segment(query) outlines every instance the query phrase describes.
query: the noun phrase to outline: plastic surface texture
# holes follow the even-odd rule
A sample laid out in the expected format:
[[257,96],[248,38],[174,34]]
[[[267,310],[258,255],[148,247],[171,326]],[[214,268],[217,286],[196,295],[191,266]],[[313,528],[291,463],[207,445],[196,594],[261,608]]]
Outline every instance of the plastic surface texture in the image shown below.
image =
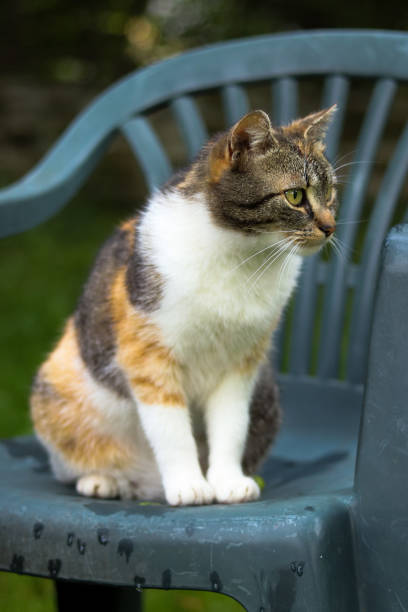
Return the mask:
[[[259,502],[230,506],[219,505],[174,509],[162,504],[84,499],[51,477],[44,452],[32,437],[0,441],[0,570],[50,577],[60,582],[60,609],[69,599],[70,581],[104,585],[104,597],[117,610],[137,609],[137,591],[147,587],[205,589],[232,595],[250,611],[379,612],[408,609],[406,570],[408,563],[405,475],[407,471],[406,356],[408,289],[408,230],[402,225],[389,234],[382,260],[382,245],[394,214],[408,166],[408,129],[401,134],[375,200],[359,262],[314,257],[307,260],[292,310],[290,344],[281,329],[276,360],[281,370],[285,346],[289,352],[280,379],[285,417],[283,428],[263,470],[266,487]],[[327,138],[327,155],[333,160],[337,154],[353,77],[372,78],[375,83],[354,156],[355,163],[373,157],[380,143],[399,82],[408,78],[408,35],[401,33],[334,30],[260,37],[201,48],[131,74],[105,92],[77,118],[38,166],[19,182],[0,191],[0,229],[2,236],[26,230],[53,215],[80,187],[118,132],[125,136],[141,166],[151,191],[171,176],[172,166],[147,112],[167,104],[191,159],[207,137],[207,129],[193,94],[218,88],[228,126],[251,108],[246,84],[270,81],[274,123],[288,122],[299,113],[299,77],[318,74],[324,81],[322,107],[337,103],[340,108]],[[349,248],[354,245],[371,174],[369,164],[355,164],[342,199],[338,235]],[[349,290],[353,290],[346,372],[340,377],[340,351]],[[320,288],[325,287],[321,308],[322,324],[317,356],[311,357]],[[119,591],[109,587],[128,587]]]

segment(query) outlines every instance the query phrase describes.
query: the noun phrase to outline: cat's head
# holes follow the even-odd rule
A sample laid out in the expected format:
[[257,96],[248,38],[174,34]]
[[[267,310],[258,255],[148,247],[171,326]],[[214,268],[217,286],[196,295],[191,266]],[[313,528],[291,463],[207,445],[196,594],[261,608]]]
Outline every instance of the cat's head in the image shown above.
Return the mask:
[[282,234],[300,247],[299,252],[304,255],[315,252],[328,240],[335,230],[335,218],[337,199],[334,170],[324,155],[324,138],[336,107],[334,106],[295,121],[285,127],[272,127],[268,114],[259,110],[247,114],[226,133],[209,143],[207,179],[210,209],[217,223],[229,228],[252,234],[275,231]]

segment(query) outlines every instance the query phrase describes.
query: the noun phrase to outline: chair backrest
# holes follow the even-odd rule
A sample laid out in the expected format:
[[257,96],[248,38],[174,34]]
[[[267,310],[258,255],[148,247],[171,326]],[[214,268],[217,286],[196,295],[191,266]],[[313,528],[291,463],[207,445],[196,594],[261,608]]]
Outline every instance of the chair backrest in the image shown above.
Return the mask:
[[[377,31],[340,31],[332,30],[257,37],[210,46],[180,55],[129,75],[102,94],[74,121],[42,161],[18,183],[0,191],[0,235],[16,233],[38,224],[53,214],[77,191],[118,133],[125,137],[141,165],[150,190],[167,181],[173,170],[168,139],[161,139],[154,129],[155,117],[165,109],[174,120],[185,146],[187,159],[193,158],[208,136],[207,120],[212,111],[218,119],[217,129],[228,127],[251,108],[260,107],[270,111],[275,124],[284,124],[301,114],[337,103],[339,109],[327,139],[327,156],[336,161],[342,134],[357,134],[355,146],[343,152],[350,154],[336,162],[339,171],[351,167],[342,195],[337,235],[349,257],[316,256],[306,260],[300,285],[279,337],[280,369],[296,375],[332,379],[341,378],[355,385],[364,381],[373,300],[382,243],[391,224],[404,218],[400,197],[408,166],[408,125],[392,123],[392,127],[399,137],[387,140],[387,149],[378,146],[389,128],[389,117],[408,77],[408,34]],[[375,171],[377,151],[380,159],[381,184]],[[405,121],[406,110],[401,106],[399,116]],[[224,112],[213,111],[218,101]],[[352,104],[353,90],[357,88],[357,96]],[[361,108],[357,117],[355,107]],[[316,94],[321,89],[320,101]]]

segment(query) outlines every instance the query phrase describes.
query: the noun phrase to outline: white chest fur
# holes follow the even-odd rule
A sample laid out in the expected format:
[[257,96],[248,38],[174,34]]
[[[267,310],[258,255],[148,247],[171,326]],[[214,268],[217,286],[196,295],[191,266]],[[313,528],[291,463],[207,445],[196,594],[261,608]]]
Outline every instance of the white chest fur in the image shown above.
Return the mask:
[[154,315],[155,322],[160,328],[167,345],[171,347],[184,369],[188,395],[206,396],[213,389],[223,372],[232,368],[234,363],[264,336],[279,317],[296,283],[301,261],[299,256],[288,257],[288,250],[278,256],[279,246],[271,246],[278,238],[267,235],[247,236],[237,231],[221,228],[215,225],[202,197],[188,200],[176,192],[169,195],[157,194],[152,199],[142,221],[141,231],[145,247],[165,282],[164,293],[160,308]]

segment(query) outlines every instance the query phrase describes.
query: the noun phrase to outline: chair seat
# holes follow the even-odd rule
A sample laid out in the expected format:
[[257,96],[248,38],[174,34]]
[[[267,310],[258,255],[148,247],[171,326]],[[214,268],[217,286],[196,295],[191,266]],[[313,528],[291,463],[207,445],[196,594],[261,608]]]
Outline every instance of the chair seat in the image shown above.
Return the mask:
[[344,609],[355,610],[353,566],[348,511],[353,483],[361,388],[338,383],[325,384],[309,379],[292,381],[283,377],[281,384],[285,418],[279,438],[261,472],[266,484],[261,501],[246,504],[175,508],[162,504],[147,502],[91,499],[78,496],[74,488],[55,481],[50,473],[45,452],[34,437],[23,437],[0,441],[0,569],[43,576],[118,585],[161,588],[201,588],[238,596],[251,610],[255,599],[259,608],[269,609],[274,596],[281,602],[281,594],[305,601],[317,566],[327,564],[327,581],[319,579],[322,606],[313,610],[324,610],[327,589],[339,588],[334,583],[335,568],[351,573],[338,596],[344,599]]

